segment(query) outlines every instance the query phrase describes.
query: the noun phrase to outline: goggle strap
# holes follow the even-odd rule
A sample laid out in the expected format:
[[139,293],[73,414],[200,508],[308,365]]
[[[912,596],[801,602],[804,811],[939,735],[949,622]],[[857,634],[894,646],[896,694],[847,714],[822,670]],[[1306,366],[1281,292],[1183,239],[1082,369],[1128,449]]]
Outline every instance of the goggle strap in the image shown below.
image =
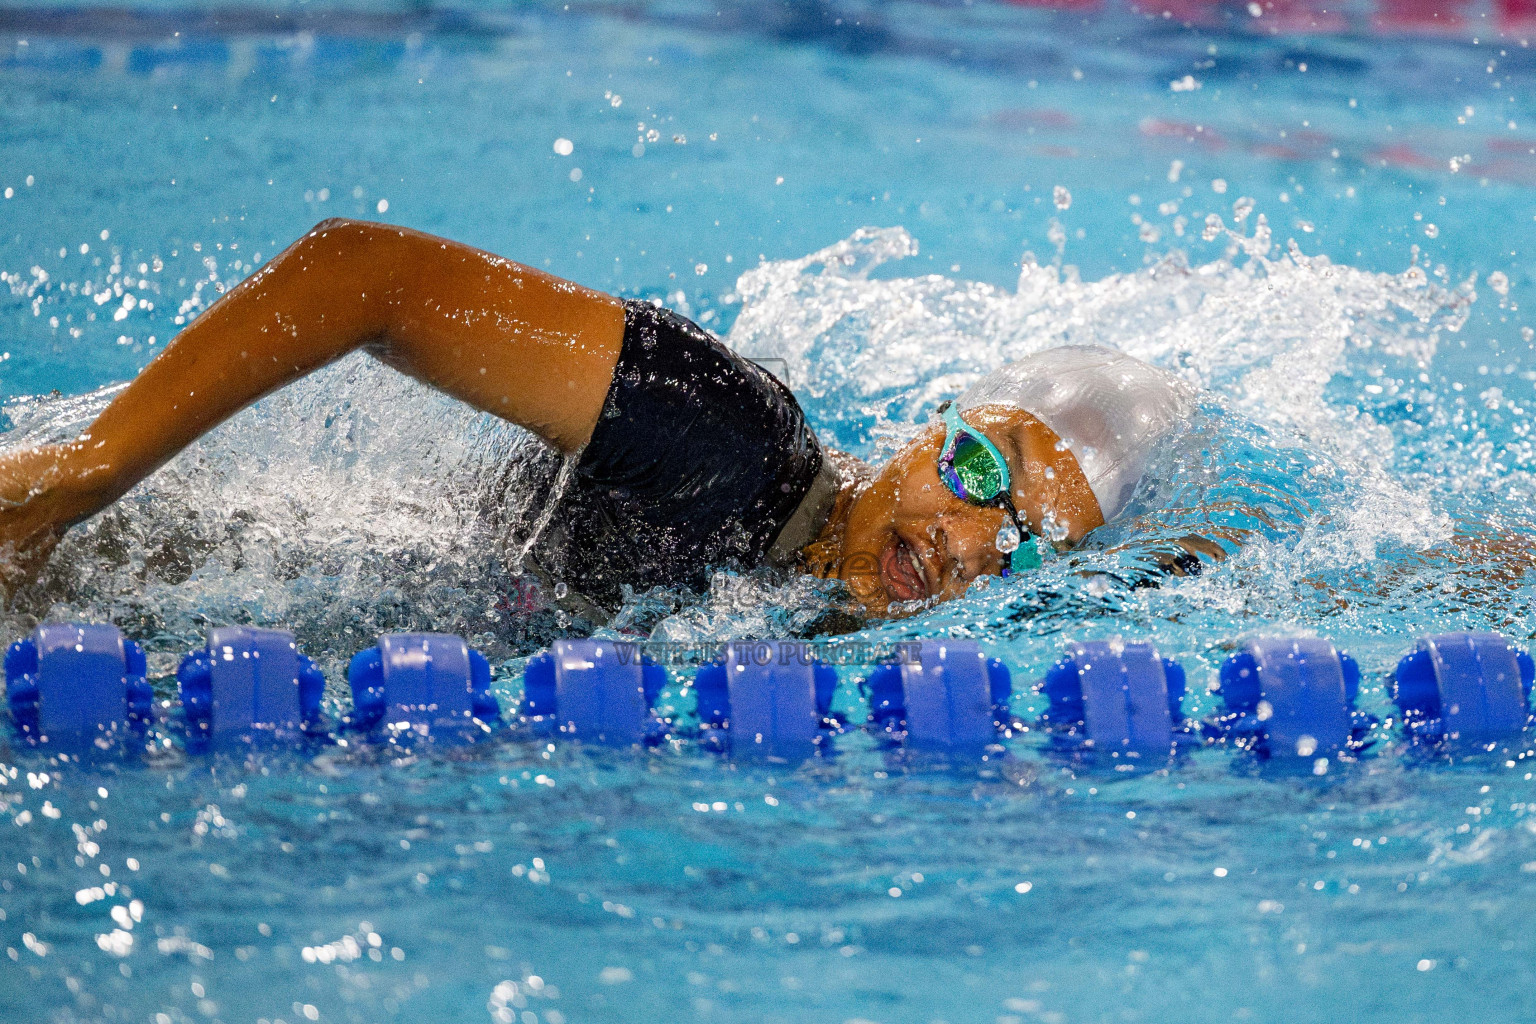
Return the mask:
[[1033,535],[1026,535],[1019,547],[1010,554],[1009,570],[1015,572],[1030,570],[1038,568],[1043,564],[1036,540]]

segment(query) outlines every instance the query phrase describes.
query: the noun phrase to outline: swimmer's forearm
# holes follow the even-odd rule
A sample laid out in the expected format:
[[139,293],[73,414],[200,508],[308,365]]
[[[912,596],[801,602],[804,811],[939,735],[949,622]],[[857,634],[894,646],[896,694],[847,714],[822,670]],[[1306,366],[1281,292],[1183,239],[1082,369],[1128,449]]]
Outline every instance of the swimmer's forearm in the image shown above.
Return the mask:
[[360,222],[324,222],[222,298],[183,332],[124,390],[69,450],[70,475],[79,499],[70,521],[78,521],[111,502],[210,429],[258,399],[359,348],[365,348],[390,365],[483,410],[528,427],[567,453],[584,445],[600,413],[622,341],[623,311],[617,300],[478,250],[417,232]]

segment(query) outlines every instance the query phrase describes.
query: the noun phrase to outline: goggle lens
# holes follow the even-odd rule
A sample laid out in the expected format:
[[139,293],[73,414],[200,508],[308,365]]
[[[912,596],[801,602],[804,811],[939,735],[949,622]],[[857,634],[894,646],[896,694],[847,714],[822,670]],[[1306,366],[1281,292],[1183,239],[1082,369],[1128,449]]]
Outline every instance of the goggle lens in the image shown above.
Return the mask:
[[988,448],[968,433],[960,432],[956,437],[951,456],[945,469],[945,483],[961,499],[975,503],[993,501],[1002,492],[1004,471]]

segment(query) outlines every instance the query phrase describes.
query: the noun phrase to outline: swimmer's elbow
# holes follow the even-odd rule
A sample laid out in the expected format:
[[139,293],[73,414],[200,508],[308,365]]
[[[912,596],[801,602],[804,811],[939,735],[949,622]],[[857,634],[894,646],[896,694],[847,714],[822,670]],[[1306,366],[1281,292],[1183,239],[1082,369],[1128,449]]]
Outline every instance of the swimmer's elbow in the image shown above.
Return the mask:
[[388,226],[351,218],[335,217],[320,221],[300,241],[298,248],[304,255],[300,259],[312,267],[321,269],[332,286],[333,296],[353,291],[363,294],[377,286],[379,275],[388,275],[398,268],[403,258],[400,231]]
[[300,244],[316,258],[324,260],[329,271],[338,274],[354,271],[369,277],[398,270],[406,264],[422,262],[423,239],[431,240],[391,225],[344,217],[334,217],[320,221],[306,235]]
[[325,237],[335,233],[340,233],[352,229],[358,233],[365,233],[376,226],[369,222],[345,217],[330,217],[319,222],[307,233],[309,237]]
[[361,220],[340,217],[321,220],[283,257],[294,262],[296,269],[319,287],[327,325],[344,330],[356,345],[373,344],[391,332],[394,307],[367,299],[388,287],[408,262],[408,253],[402,246],[399,230]]

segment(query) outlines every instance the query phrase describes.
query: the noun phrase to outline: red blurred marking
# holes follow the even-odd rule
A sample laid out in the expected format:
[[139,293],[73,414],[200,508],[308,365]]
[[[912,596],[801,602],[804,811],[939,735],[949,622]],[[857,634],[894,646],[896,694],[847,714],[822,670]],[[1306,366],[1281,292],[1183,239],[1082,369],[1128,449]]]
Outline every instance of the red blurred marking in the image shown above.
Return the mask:
[[1192,123],[1150,117],[1142,120],[1138,127],[1142,135],[1154,138],[1166,138],[1198,143],[1209,148],[1216,149],[1224,148],[1227,142],[1220,134],[1208,127]]
[[1078,150],[1073,147],[1054,145],[1035,146],[1033,152],[1037,155],[1050,158],[1076,158],[1079,154]]
[[1393,31],[1438,32],[1462,31],[1467,27],[1465,12],[1472,0],[1378,0],[1378,8],[1372,19],[1373,26],[1378,30]]
[[1371,152],[1368,156],[1369,160],[1380,164],[1420,170],[1439,170],[1448,168],[1445,163],[1428,157],[1413,150],[1405,144],[1395,144]]
[[1288,137],[1298,143],[1314,147],[1321,147],[1329,145],[1334,141],[1331,135],[1317,131],[1304,129],[1297,131],[1291,131]]
[[[1351,6],[1343,0],[1261,0],[1262,14],[1257,19],[1250,16],[1243,0],[1130,0],[1132,10],[1149,17],[1163,17],[1185,25],[1218,25],[1228,11],[1242,15],[1230,25],[1265,34],[1339,33],[1350,30],[1352,24],[1343,8]],[[1478,0],[1375,0],[1376,9],[1369,20],[1372,28],[1378,32],[1461,33],[1473,25],[1470,16]],[[1491,0],[1499,30],[1536,29],[1536,0]],[[1084,12],[1101,8],[1104,0],[1005,0],[1016,6]]]
[[1501,30],[1506,31],[1536,27],[1536,0],[1496,0],[1495,7],[1497,22]]
[[1261,143],[1253,146],[1250,151],[1254,154],[1265,158],[1279,160],[1303,160],[1307,158],[1307,154],[1290,146],[1274,143]]
[[1076,126],[1076,120],[1065,112],[1053,109],[1037,109],[1011,108],[997,112],[990,117],[991,123],[1010,128],[1025,128],[1067,129]]
[[1519,157],[1527,157],[1536,156],[1536,140],[1504,138],[1493,138],[1486,141],[1486,148],[1494,152],[1508,154]]
[[1147,118],[1141,121],[1139,127],[1141,134],[1152,137],[1175,137],[1182,138],[1193,134],[1195,125],[1189,123],[1168,121],[1163,119],[1153,118]]
[[1214,24],[1219,20],[1223,5],[1222,0],[1133,0],[1131,8],[1138,13],[1155,17],[1168,15],[1169,19],[1183,24],[1200,25]]
[[1343,13],[1336,9],[1341,5],[1335,0],[1268,0],[1262,3],[1263,12],[1260,18],[1248,20],[1247,27],[1272,34],[1316,32],[1341,32],[1347,27],[1347,21]]
[[1529,186],[1536,185],[1536,165],[1528,161],[1518,161],[1505,158],[1499,158],[1487,164],[1475,164],[1467,165],[1466,172],[1475,177],[1492,179],[1507,183]]

